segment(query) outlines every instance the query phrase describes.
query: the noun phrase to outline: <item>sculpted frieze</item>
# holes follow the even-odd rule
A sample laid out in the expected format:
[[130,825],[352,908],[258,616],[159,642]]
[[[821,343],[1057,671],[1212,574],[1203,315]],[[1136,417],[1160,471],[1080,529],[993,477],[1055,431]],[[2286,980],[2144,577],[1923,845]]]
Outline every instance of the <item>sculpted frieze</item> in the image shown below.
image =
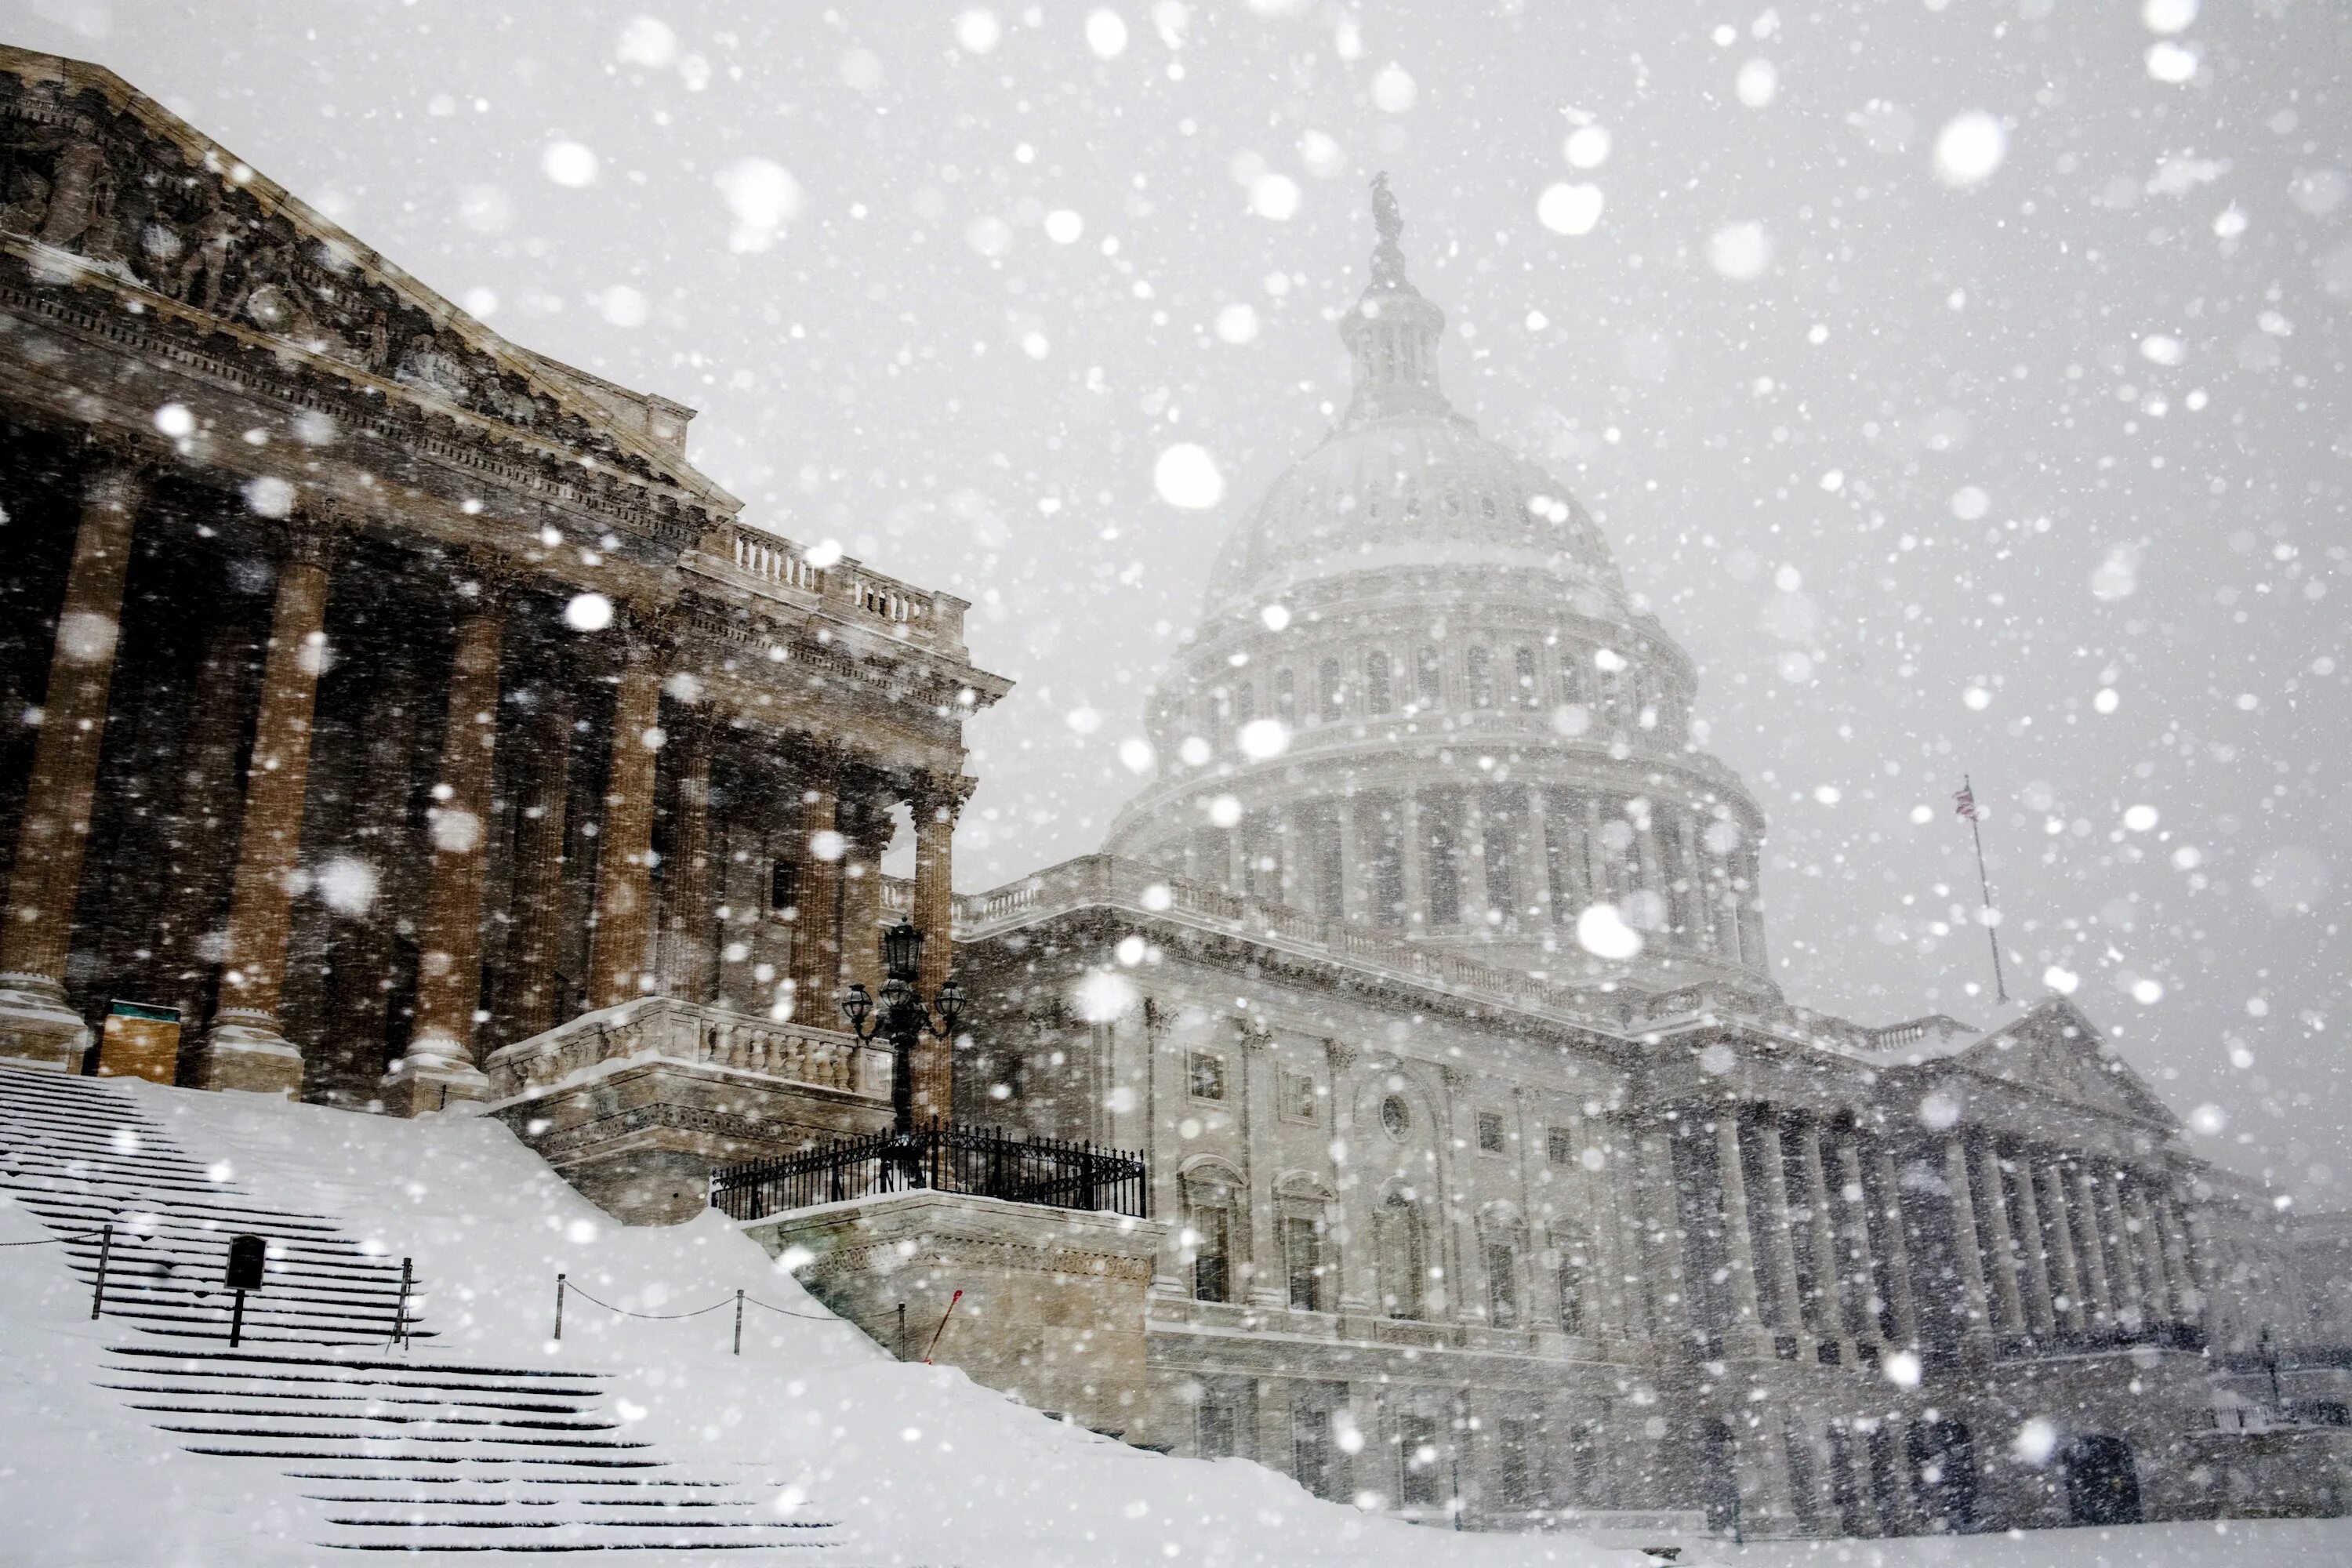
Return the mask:
[[523,374],[433,315],[365,265],[349,239],[316,229],[291,207],[263,199],[242,165],[223,166],[216,153],[195,157],[95,87],[37,79],[0,68],[0,233],[46,247],[35,259],[37,275],[61,282],[92,272],[132,284],[328,360],[408,387],[418,395],[595,454],[615,467],[649,476],[651,468]]

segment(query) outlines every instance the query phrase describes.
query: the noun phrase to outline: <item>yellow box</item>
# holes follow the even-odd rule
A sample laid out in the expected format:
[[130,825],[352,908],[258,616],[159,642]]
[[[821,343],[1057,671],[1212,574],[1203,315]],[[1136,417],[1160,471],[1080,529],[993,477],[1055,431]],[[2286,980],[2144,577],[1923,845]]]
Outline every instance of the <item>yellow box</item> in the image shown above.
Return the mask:
[[101,1029],[98,1075],[138,1077],[163,1084],[174,1083],[182,1025],[177,1009],[119,1001],[113,1004]]

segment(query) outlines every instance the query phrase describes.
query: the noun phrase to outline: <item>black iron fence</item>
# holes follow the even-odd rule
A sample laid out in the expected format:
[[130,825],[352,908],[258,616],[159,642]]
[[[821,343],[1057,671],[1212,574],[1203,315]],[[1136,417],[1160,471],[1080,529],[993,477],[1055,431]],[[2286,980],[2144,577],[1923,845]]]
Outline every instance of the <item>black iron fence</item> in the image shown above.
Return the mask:
[[937,1125],[903,1134],[885,1132],[835,1142],[803,1153],[714,1171],[710,1180],[710,1202],[719,1210],[738,1220],[895,1191],[933,1189],[1055,1207],[1149,1217],[1149,1195],[1145,1160],[1139,1154],[1079,1142],[1009,1137],[1000,1130],[955,1125]]

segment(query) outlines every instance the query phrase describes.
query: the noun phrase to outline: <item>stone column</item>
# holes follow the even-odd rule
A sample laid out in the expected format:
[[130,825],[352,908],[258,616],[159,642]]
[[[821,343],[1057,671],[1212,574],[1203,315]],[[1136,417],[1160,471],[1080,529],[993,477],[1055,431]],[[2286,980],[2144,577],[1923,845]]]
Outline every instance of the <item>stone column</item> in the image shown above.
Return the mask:
[[882,925],[880,862],[894,827],[887,797],[877,781],[870,781],[859,789],[854,801],[843,801],[842,826],[847,844],[841,868],[842,891],[840,987],[863,984],[870,996],[877,996],[886,975],[879,942]]
[[1992,1300],[2000,1329],[2005,1333],[2021,1333],[2026,1327],[2019,1282],[2017,1253],[2004,1194],[1996,1145],[1989,1140],[1979,1144],[1977,1158],[1971,1162],[1977,1179],[1977,1212],[1989,1245],[1987,1248],[1992,1260]]
[[1602,805],[1600,796],[1588,795],[1581,798],[1587,899],[1590,903],[1622,899],[1624,889],[1619,885],[1622,879],[1615,872],[1615,852],[1602,841]]
[[170,871],[171,878],[154,939],[160,973],[168,991],[163,1000],[179,1010],[184,1021],[194,1021],[201,1011],[205,971],[205,942],[222,905],[239,802],[235,763],[245,721],[246,667],[251,654],[251,630],[233,606],[216,604],[197,672],[195,689],[201,693],[177,762]]
[[485,1097],[488,1082],[474,1062],[475,1018],[481,997],[481,920],[500,706],[499,674],[505,616],[492,567],[477,581],[477,597],[457,620],[448,680],[441,766],[426,816],[428,853],[414,1030],[404,1055],[383,1079],[382,1099],[393,1114],[410,1115]]
[[1338,1238],[1338,1308],[1342,1316],[1361,1317],[1373,1312],[1378,1298],[1376,1246],[1364,1184],[1354,1173],[1364,1154],[1357,1146],[1354,1113],[1355,1096],[1348,1077],[1358,1058],[1356,1047],[1327,1039],[1325,1048],[1329,1075],[1335,1144],[1347,1151],[1347,1162],[1337,1165],[1332,1174],[1345,1233]]
[[0,921],[0,1056],[77,1073],[92,1037],[85,1021],[68,1003],[64,984],[100,757],[135,519],[144,498],[144,480],[137,468],[104,456],[84,475],[77,540],[57,624],[41,717],[20,817],[4,921]]
[[2150,1321],[2170,1321],[2175,1317],[2162,1254],[2161,1238],[2154,1225],[2142,1184],[2135,1179],[2122,1187],[2128,1228],[2136,1232],[2136,1246],[2142,1277],[2143,1293]]
[[1848,1237],[1857,1307],[1857,1338],[1874,1342],[1884,1338],[1878,1303],[1880,1298],[1879,1277],[1869,1224],[1869,1203],[1858,1142],[1858,1135],[1851,1131],[1835,1141],[1840,1176],[1841,1196],[1847,1202],[1847,1225],[1843,1227]]
[[1469,1180],[1464,1166],[1476,1159],[1474,1127],[1465,1126],[1463,1091],[1475,1080],[1467,1069],[1441,1064],[1438,1072],[1444,1086],[1444,1135],[1436,1141],[1438,1184],[1441,1201],[1436,1210],[1437,1242],[1444,1256],[1445,1313],[1456,1321],[1486,1319],[1486,1301],[1477,1287],[1484,1281],[1483,1258],[1479,1254],[1475,1215],[1469,1207]]
[[2040,1188],[2055,1268],[2057,1293],[2064,1304],[2053,1303],[2064,1330],[2077,1334],[2085,1328],[2087,1303],[2072,1231],[2072,1221],[2062,1173],[2055,1164],[2045,1164],[2032,1173]]
[[2030,1156],[2021,1149],[2013,1165],[2018,1199],[2018,1226],[2021,1233],[2026,1305],[2031,1331],[2046,1341],[2054,1337],[2056,1327],[2055,1304],[2040,1206],[2034,1186]]
[[1821,1295],[1818,1326],[1822,1334],[1849,1342],[1846,1361],[1851,1363],[1851,1334],[1843,1307],[1843,1260],[1839,1256],[1821,1144],[1821,1125],[1818,1119],[1807,1114],[1799,1122],[1800,1167],[1806,1184],[1811,1245],[1816,1259],[1816,1284]]
[[1246,1152],[1248,1268],[1243,1300],[1251,1307],[1276,1311],[1287,1307],[1287,1273],[1282,1262],[1274,1185],[1276,1152],[1275,1098],[1277,1063],[1275,1039],[1268,1034],[1246,1026],[1243,1036],[1243,1144]]
[[1486,852],[1486,826],[1481,790],[1475,786],[1463,791],[1464,808],[1461,887],[1463,924],[1480,934],[1489,931],[1488,912],[1494,906],[1487,881]]
[[1654,1309],[1649,1330],[1659,1339],[1677,1342],[1686,1353],[1698,1323],[1696,1303],[1691,1299],[1685,1252],[1677,1236],[1680,1226],[1676,1207],[1675,1170],[1667,1135],[1655,1126],[1644,1130],[1640,1136],[1641,1184],[1645,1244],[1642,1250],[1650,1260],[1643,1273]]
[[1743,965],[1760,972],[1769,971],[1760,895],[1760,862],[1753,848],[1742,851],[1738,861],[1741,876],[1747,886],[1739,894],[1737,908],[1740,961]]
[[1671,818],[1672,881],[1680,884],[1680,892],[1670,891],[1670,906],[1676,914],[1679,938],[1687,946],[1703,952],[1712,948],[1712,930],[1707,912],[1694,813],[1678,806]]
[[839,903],[841,889],[841,863],[846,842],[842,832],[835,755],[821,751],[811,761],[811,771],[802,793],[800,818],[795,837],[798,869],[793,955],[796,1019],[814,1027],[841,1028]]
[[1794,1221],[1786,1178],[1781,1115],[1777,1107],[1767,1106],[1759,1130],[1763,1179],[1771,1228],[1769,1241],[1778,1308],[1774,1326],[1802,1332],[1805,1324],[1794,1246]]
[[1521,918],[1533,921],[1539,933],[1547,932],[1555,921],[1550,889],[1551,853],[1546,792],[1541,786],[1530,786],[1524,791],[1521,879],[1523,884],[1519,898]]
[[2095,1321],[2111,1321],[2116,1318],[2117,1303],[2105,1265],[2105,1247],[2102,1228],[2105,1223],[2098,1202],[2095,1179],[2086,1166],[2077,1166],[2074,1176],[2077,1200],[2073,1206],[2077,1227],[2077,1250],[2085,1273],[2086,1307]]
[[1912,1284],[1912,1265],[1905,1227],[1900,1183],[1890,1151],[1882,1143],[1876,1147],[1872,1165],[1876,1191],[1874,1202],[1885,1221],[1886,1279],[1897,1341],[1904,1346],[1915,1348],[1919,1344],[1919,1326],[1916,1298]]
[[1333,805],[1339,846],[1342,910],[1337,912],[1349,921],[1360,922],[1365,918],[1370,891],[1360,848],[1360,834],[1356,814],[1357,797],[1351,794],[1344,795]]
[[327,659],[325,625],[331,538],[322,528],[291,534],[281,556],[242,812],[218,1005],[194,1064],[195,1086],[293,1096],[302,1085],[303,1064],[299,1050],[280,1033],[277,1013],[282,992],[295,871],[303,824],[316,688]]
[[1718,1169],[1728,1272],[1733,1301],[1731,1331],[1760,1333],[1762,1323],[1758,1290],[1750,1213],[1740,1147],[1738,1104],[1727,1103],[1718,1108],[1716,1116]]
[[674,809],[669,854],[665,862],[665,939],[661,945],[665,993],[699,1003],[709,995],[712,972],[711,931],[712,847],[709,806],[713,737],[710,719],[696,713],[674,721],[670,746],[674,765]]
[[1422,818],[1417,792],[1408,785],[1398,796],[1400,822],[1399,847],[1403,922],[1406,930],[1427,929],[1430,921],[1426,879],[1428,833]]
[[566,897],[565,837],[570,788],[570,758],[573,730],[573,707],[569,689],[559,677],[540,683],[538,709],[531,721],[530,774],[516,837],[509,977],[513,998],[510,1029],[513,1039],[530,1038],[557,1025],[566,1014],[559,990]]
[[1988,1291],[1979,1244],[1976,1217],[1970,1194],[1970,1175],[1965,1145],[1958,1135],[1948,1135],[1942,1143],[1953,1233],[1952,1244],[1963,1285],[1968,1333],[1986,1334],[1990,1329]]
[[2169,1192],[2159,1190],[2151,1201],[2152,1215],[2158,1229],[2166,1275],[2178,1318],[2185,1321],[2194,1321],[2201,1316],[2201,1293],[2196,1282],[2188,1234]]
[[654,917],[651,880],[654,805],[658,753],[666,739],[659,728],[660,668],[656,646],[640,626],[631,625],[616,672],[612,730],[595,889],[595,910],[589,957],[591,1006],[599,1009],[621,1005],[650,993],[656,978],[648,968]]
[[[952,933],[953,902],[951,850],[954,827],[970,784],[959,776],[946,781],[927,781],[914,795],[912,805],[916,829],[916,868],[913,919],[924,937],[919,989],[926,1001],[933,1001],[951,973],[954,954]],[[953,1042],[928,1038],[916,1053],[915,1104],[918,1119],[932,1115],[945,1121],[953,1115]]]
[[2094,1180],[2100,1226],[2113,1252],[2108,1282],[2117,1296],[2117,1320],[2134,1328],[2146,1321],[2143,1284],[2130,1234],[2126,1227],[2121,1198],[2123,1177],[2116,1172],[2107,1180]]

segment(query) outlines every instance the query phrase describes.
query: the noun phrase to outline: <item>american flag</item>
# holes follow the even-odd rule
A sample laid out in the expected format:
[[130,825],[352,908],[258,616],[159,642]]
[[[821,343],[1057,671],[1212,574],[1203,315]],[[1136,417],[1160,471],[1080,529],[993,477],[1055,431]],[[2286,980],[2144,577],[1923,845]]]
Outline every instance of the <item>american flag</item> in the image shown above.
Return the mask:
[[1979,814],[1970,787],[1965,784],[1963,788],[1955,794],[1956,814],[1974,822],[1979,820]]

